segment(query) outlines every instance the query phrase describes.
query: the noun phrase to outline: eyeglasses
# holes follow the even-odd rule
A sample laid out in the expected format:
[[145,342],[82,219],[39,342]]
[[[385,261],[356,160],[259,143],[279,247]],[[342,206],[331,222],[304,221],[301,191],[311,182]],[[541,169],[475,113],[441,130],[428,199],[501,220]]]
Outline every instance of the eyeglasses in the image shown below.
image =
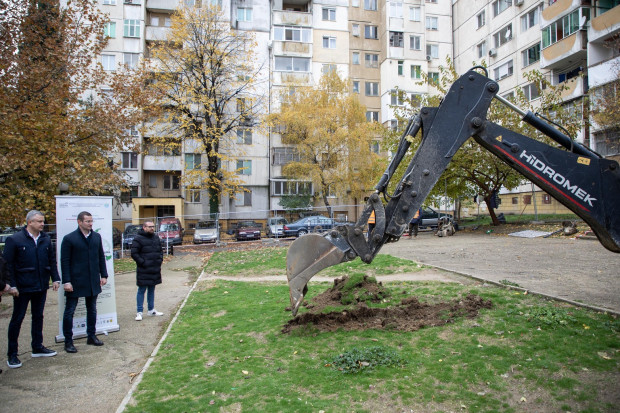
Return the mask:
[[149,228],[154,228],[154,225],[147,225],[144,227]]

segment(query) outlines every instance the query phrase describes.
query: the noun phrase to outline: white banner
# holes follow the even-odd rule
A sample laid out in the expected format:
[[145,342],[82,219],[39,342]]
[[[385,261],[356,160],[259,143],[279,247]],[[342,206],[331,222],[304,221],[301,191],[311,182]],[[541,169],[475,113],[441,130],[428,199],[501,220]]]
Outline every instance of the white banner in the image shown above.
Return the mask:
[[[60,253],[62,240],[64,236],[78,229],[77,217],[80,212],[86,211],[93,215],[93,230],[101,235],[105,254],[108,277],[107,284],[102,287],[102,293],[98,296],[97,307],[96,334],[106,333],[119,330],[116,308],[113,260],[112,206],[112,196],[56,196],[57,261],[59,274],[61,274],[61,257]],[[86,311],[84,298],[80,298],[73,319],[73,338],[86,337]],[[62,330],[62,322],[65,305],[64,291],[62,285],[59,290],[59,333],[56,337],[56,342],[64,341],[64,336]]]

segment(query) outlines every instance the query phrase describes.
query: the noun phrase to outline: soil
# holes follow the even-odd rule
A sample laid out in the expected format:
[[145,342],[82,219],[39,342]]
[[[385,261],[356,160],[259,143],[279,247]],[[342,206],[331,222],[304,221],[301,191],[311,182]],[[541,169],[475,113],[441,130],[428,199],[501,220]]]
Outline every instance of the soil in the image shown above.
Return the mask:
[[294,329],[309,325],[323,332],[342,330],[346,331],[372,329],[385,329],[403,331],[415,331],[425,327],[439,326],[448,324],[460,317],[475,318],[481,308],[491,308],[492,303],[475,295],[469,295],[463,299],[431,304],[420,302],[417,297],[409,297],[402,299],[399,305],[385,308],[370,308],[363,299],[373,302],[378,302],[388,294],[381,283],[377,283],[374,278],[365,276],[362,282],[357,284],[353,292],[358,301],[354,308],[342,311],[322,312],[323,308],[343,305],[343,288],[347,283],[349,277],[345,276],[334,280],[334,286],[323,293],[311,298],[311,304],[305,305],[310,311],[297,316],[285,325],[282,332],[289,333]]

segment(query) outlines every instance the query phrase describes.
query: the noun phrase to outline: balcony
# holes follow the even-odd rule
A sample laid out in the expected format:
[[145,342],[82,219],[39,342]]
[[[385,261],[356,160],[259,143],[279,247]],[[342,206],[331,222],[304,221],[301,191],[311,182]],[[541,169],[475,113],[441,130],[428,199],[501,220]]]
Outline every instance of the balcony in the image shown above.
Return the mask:
[[147,10],[155,12],[161,12],[170,13],[177,9],[179,4],[179,0],[146,0],[146,6]]
[[572,11],[582,5],[583,0],[558,0],[554,3],[546,7],[542,10],[541,19],[541,26],[543,27]]
[[273,10],[273,25],[282,25],[305,26],[312,26],[312,13],[291,11],[283,11]]
[[580,61],[585,61],[587,56],[587,32],[584,30],[580,30],[566,37],[561,40],[542,50],[541,54],[540,69],[560,69]]
[[292,41],[273,41],[273,55],[296,56],[308,57],[312,56],[312,44]]
[[145,155],[143,161],[143,170],[173,171],[181,171],[181,156],[169,156]]
[[568,89],[562,91],[561,94],[562,101],[566,102],[577,98],[584,95],[584,91],[585,85],[584,79],[581,75],[567,80],[563,83]]
[[146,41],[151,41],[156,42],[165,40],[168,33],[170,29],[169,27],[159,26],[146,26],[146,33],[145,35]]
[[282,72],[274,71],[272,75],[274,84],[278,85],[291,84],[310,84],[312,80],[311,73],[305,72]]
[[597,15],[590,22],[590,26],[588,29],[588,38],[592,43],[601,42],[612,38],[620,33],[620,6],[617,6],[609,10],[595,9]]

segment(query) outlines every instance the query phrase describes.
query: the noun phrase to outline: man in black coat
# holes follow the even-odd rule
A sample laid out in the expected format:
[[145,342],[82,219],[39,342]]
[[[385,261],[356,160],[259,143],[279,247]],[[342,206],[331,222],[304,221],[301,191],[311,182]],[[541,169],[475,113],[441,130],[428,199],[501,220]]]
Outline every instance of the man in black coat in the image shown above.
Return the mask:
[[6,285],[10,286],[9,292],[13,297],[13,311],[8,331],[8,359],[7,363],[10,368],[19,368],[22,364],[18,358],[18,340],[23,320],[30,302],[32,316],[31,335],[32,357],[46,357],[55,356],[57,352],[43,347],[43,329],[44,309],[50,278],[53,282],[53,290],[57,291],[60,285],[60,278],[57,270],[56,255],[49,236],[43,231],[44,223],[44,217],[42,213],[35,210],[30,210],[26,217],[27,224],[22,230],[8,238],[5,244],[4,257],[6,264]]
[[92,231],[93,217],[89,212],[84,211],[79,213],[77,219],[78,229],[68,234],[63,238],[61,246],[61,269],[66,301],[63,319],[63,332],[65,343],[65,349],[69,354],[78,352],[73,343],[73,316],[79,297],[84,297],[87,311],[87,344],[98,346],[104,345],[96,336],[96,321],[97,315],[96,304],[98,295],[102,291],[101,287],[105,285],[108,277],[105,256],[101,236],[96,232]]
[[148,315],[155,316],[162,316],[164,313],[157,311],[154,307],[154,298],[155,286],[162,283],[161,274],[161,267],[163,260],[163,252],[159,236],[155,232],[155,226],[153,221],[145,221],[142,228],[132,242],[131,251],[131,255],[137,265],[136,273],[138,290],[137,293],[137,310],[136,321],[141,321],[143,313],[144,293],[148,290],[147,295]]

